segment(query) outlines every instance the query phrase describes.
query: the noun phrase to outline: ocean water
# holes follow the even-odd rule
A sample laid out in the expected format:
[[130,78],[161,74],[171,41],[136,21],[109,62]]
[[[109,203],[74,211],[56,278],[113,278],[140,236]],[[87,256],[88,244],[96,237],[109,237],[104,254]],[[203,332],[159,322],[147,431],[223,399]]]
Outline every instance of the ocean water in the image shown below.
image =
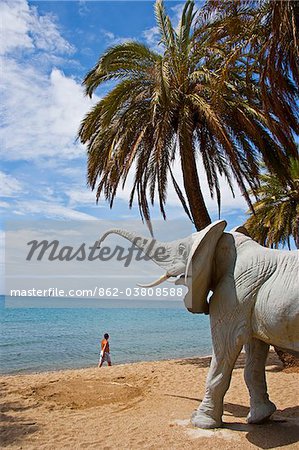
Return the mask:
[[179,301],[120,301],[102,300],[95,302],[87,301],[83,299],[58,301],[52,298],[26,304],[23,300],[5,303],[4,297],[0,298],[0,374],[17,373],[88,367],[97,365],[99,354],[99,344],[104,332],[108,332],[110,336],[110,349],[113,364],[207,355],[211,353],[211,340],[208,316],[194,315],[188,312]]

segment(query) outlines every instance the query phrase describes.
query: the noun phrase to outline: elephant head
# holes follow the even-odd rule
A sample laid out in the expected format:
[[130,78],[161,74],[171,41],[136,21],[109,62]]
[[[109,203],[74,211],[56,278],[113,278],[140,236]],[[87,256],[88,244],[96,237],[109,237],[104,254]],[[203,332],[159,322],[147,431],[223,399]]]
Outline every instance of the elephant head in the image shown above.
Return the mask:
[[208,313],[208,307],[207,298],[211,285],[212,267],[216,245],[223,232],[226,225],[226,221],[218,221],[213,223],[204,229],[185,238],[169,242],[161,242],[154,239],[141,236],[137,233],[127,231],[120,229],[110,229],[98,240],[99,246],[109,234],[117,234],[127,239],[137,247],[150,259],[162,268],[165,272],[159,279],[147,285],[138,285],[145,287],[152,287],[157,285],[170,278],[176,278],[175,283],[184,285],[188,287],[188,291],[184,299],[185,305],[190,312],[197,313]]

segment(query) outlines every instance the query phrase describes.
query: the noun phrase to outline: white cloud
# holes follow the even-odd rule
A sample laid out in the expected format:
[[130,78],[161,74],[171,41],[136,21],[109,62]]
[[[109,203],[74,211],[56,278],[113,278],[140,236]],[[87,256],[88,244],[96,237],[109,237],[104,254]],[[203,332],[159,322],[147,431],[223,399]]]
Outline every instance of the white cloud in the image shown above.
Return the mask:
[[124,43],[129,41],[136,40],[136,38],[130,37],[122,37],[115,35],[113,32],[103,29],[100,31],[105,39],[107,46],[112,46]]
[[94,220],[97,218],[92,215],[77,211],[69,207],[66,207],[60,204],[56,203],[52,203],[48,201],[34,200],[30,202],[17,202],[16,205],[19,208],[15,211],[27,216],[32,215],[38,215],[44,218],[55,219],[85,220]]
[[2,19],[2,24],[1,29],[2,35],[0,38],[0,53],[2,54],[19,49],[36,49],[59,53],[72,53],[74,49],[61,35],[53,15],[38,15],[37,8],[31,6],[24,0],[3,0],[0,6],[0,12]]
[[[39,15],[37,8],[31,6],[24,0],[3,1],[1,5],[3,21],[1,59],[3,74],[1,81],[2,101],[2,128],[0,132],[2,145],[0,151],[2,161],[29,161],[33,164],[31,177],[27,170],[22,177],[22,183],[17,179],[22,170],[20,166],[16,166],[16,178],[1,172],[0,181],[3,197],[13,197],[21,191],[26,194],[23,200],[13,199],[11,203],[12,214],[67,219],[90,219],[94,216],[74,210],[81,204],[87,205],[87,198],[77,193],[77,201],[75,201],[75,191],[70,199],[65,191],[65,185],[57,175],[56,170],[69,170],[69,174],[78,184],[79,164],[84,164],[82,157],[85,153],[85,149],[76,139],[78,129],[81,121],[93,103],[84,96],[82,87],[74,78],[67,76],[55,67],[55,63],[67,62],[68,67],[74,67],[69,65],[69,54],[75,50],[63,37],[53,15]],[[71,168],[68,161],[77,158],[78,163],[72,162]],[[5,209],[7,202],[1,202],[0,206]],[[94,197],[89,203],[94,205]]]
[[[38,160],[42,158],[66,159],[80,157],[84,154],[84,148],[75,140],[80,123],[92,104],[91,100],[85,97],[81,85],[53,66],[54,62],[59,63],[75,49],[62,37],[53,15],[39,15],[37,8],[28,5],[25,0],[5,0],[1,5],[3,17],[2,37],[1,44],[3,42],[1,64],[3,71],[1,86],[3,107],[1,136],[2,146],[1,155],[3,160]],[[51,63],[51,71],[47,70]]]
[[80,205],[82,206],[85,205],[91,206],[95,205],[96,202],[95,193],[90,190],[86,188],[85,190],[78,188],[79,189],[66,190],[65,192],[67,196],[68,194],[69,200],[69,205],[72,207]]
[[67,77],[59,70],[53,69],[49,76],[44,74],[34,67],[18,63],[10,58],[6,58],[3,62],[4,75],[2,85],[3,93],[2,97],[4,104],[4,125],[1,131],[1,139],[4,144],[2,148],[2,158],[7,160],[36,159],[43,157],[68,158],[81,157],[84,152],[83,147],[75,140],[80,123],[91,104],[90,100],[83,96],[82,88],[74,79]]
[[22,191],[22,187],[20,182],[17,179],[12,176],[0,171],[0,197],[12,197],[14,196],[21,191]]
[[143,32],[143,37],[145,40],[147,45],[152,49],[158,52],[161,52],[163,48],[164,47],[160,44],[161,38],[160,34],[159,29],[156,25],[154,27],[147,29]]
[[[72,165],[73,166],[67,166],[67,168],[64,164],[64,161],[59,161],[61,162],[61,166],[60,166],[54,162],[54,166],[57,174],[61,175],[64,177],[68,177],[74,179],[81,179],[83,172],[85,175],[85,171],[80,167]],[[48,166],[47,161],[46,164],[47,168]],[[83,184],[85,180],[82,179]]]
[[79,6],[78,11],[81,16],[86,16],[89,12],[90,14],[90,9],[88,8],[85,0],[79,0]]
[[17,1],[11,1],[10,3],[6,2],[2,2],[0,8],[1,16],[2,20],[1,24],[0,53],[3,54],[12,50],[21,48],[26,49],[33,49],[33,44],[32,39],[29,35],[29,7],[25,2]]

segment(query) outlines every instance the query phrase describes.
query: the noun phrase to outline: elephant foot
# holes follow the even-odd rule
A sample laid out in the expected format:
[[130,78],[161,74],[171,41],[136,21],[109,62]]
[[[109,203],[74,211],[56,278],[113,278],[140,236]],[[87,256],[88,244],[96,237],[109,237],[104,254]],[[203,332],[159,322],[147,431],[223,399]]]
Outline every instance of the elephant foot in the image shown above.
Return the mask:
[[253,407],[251,407],[250,411],[247,417],[247,422],[253,424],[258,424],[262,423],[268,419],[269,419],[272,414],[276,411],[276,407],[275,404],[270,401],[266,403],[259,404]]
[[222,422],[221,418],[218,420],[216,420],[207,414],[201,411],[197,410],[195,411],[194,411],[191,417],[191,423],[196,427],[204,429],[209,429],[218,428],[222,426]]

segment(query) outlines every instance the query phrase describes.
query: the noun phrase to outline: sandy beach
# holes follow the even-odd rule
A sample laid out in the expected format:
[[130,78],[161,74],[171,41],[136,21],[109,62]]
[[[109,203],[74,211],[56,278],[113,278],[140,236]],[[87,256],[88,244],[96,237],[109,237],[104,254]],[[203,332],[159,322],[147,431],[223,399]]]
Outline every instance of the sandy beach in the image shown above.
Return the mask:
[[65,449],[69,448],[125,449],[207,449],[298,448],[299,431],[298,374],[296,370],[283,370],[275,355],[271,352],[267,365],[268,388],[271,398],[277,404],[277,411],[269,422],[262,425],[246,425],[249,400],[243,377],[244,354],[240,356],[234,371],[231,385],[225,399],[224,416],[225,428],[214,430],[202,430],[192,427],[189,420],[192,412],[198,405],[204,393],[205,380],[210,358],[194,358],[190,359],[139,363],[106,367],[9,376],[0,376],[1,396],[1,447],[16,449]]

